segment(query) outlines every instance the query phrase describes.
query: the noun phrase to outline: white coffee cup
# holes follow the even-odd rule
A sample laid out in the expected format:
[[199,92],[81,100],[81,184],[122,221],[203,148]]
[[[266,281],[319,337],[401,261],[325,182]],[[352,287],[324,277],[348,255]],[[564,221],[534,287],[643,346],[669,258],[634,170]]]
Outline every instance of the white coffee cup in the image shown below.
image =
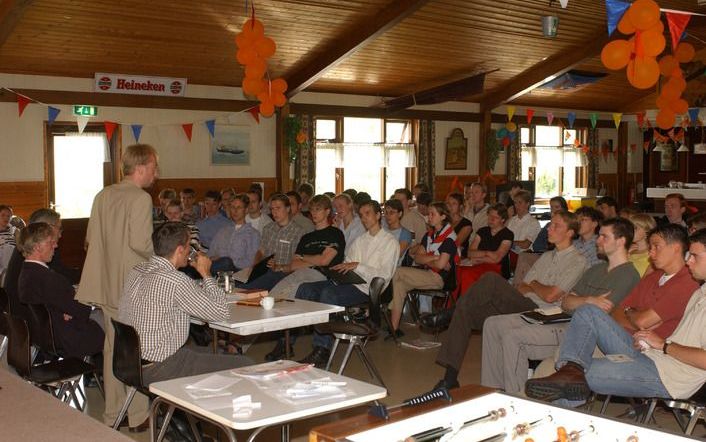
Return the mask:
[[267,297],[263,297],[260,301],[260,305],[266,310],[269,310],[273,308],[275,301],[274,297],[269,296],[265,296]]

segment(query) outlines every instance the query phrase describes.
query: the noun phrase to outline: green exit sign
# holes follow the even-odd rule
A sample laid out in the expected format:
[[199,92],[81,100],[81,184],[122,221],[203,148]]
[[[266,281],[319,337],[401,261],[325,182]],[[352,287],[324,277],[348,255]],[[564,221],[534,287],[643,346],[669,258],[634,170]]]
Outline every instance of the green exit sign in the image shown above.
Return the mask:
[[98,110],[97,106],[79,105],[73,105],[73,116],[97,116]]

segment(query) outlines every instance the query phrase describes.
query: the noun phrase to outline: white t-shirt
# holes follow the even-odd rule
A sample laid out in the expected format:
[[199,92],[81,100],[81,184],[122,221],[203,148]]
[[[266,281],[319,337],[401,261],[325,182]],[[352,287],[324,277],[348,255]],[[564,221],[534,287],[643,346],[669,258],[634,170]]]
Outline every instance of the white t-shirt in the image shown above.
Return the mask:
[[271,218],[263,213],[261,213],[260,217],[256,218],[251,218],[249,214],[246,215],[245,220],[246,222],[251,224],[260,234],[262,234],[263,228],[267,225],[273,222]]
[[[521,218],[516,215],[511,218],[507,223],[507,228],[513,232],[515,241],[519,241],[528,240],[531,244],[535,239],[541,230],[541,227],[538,220],[528,213]],[[526,250],[513,245],[512,250],[518,253]]]

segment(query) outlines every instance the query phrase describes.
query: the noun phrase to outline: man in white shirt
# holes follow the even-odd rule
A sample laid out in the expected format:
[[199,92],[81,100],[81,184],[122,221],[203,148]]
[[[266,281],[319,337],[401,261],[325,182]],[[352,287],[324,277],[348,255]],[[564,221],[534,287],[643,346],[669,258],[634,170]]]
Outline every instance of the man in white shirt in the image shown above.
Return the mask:
[[469,239],[469,243],[471,243],[479,229],[488,225],[488,211],[489,205],[486,201],[487,191],[487,187],[483,184],[479,182],[467,183],[464,187],[465,210],[464,215],[472,224],[473,231]]
[[416,244],[420,242],[422,238],[427,231],[427,225],[425,219],[418,211],[410,209],[410,204],[412,197],[411,191],[405,188],[395,189],[394,198],[398,200],[402,203],[404,210],[404,214],[401,223],[403,227],[413,233],[412,244]]
[[[354,271],[366,282],[359,284],[343,284],[335,285],[331,280],[302,284],[297,291],[296,298],[305,299],[329,304],[345,306],[360,304],[368,301],[370,282],[376,277],[381,277],[385,279],[386,284],[390,282],[396,268],[397,259],[399,252],[399,244],[395,237],[381,228],[381,207],[377,201],[372,200],[362,204],[359,210],[361,220],[367,231],[355,240],[351,247],[347,249],[344,262],[330,268],[343,273]],[[321,366],[325,366],[330,354],[330,349],[333,343],[331,336],[315,334],[313,341],[314,350],[301,362],[311,363]]]
[[269,216],[263,214],[261,210],[261,193],[254,191],[248,191],[247,195],[250,201],[248,208],[248,212],[246,216],[245,221],[253,226],[261,234],[265,226],[273,222]]
[[517,192],[513,200],[516,214],[508,221],[507,228],[513,232],[515,239],[513,243],[512,251],[519,254],[529,248],[541,230],[540,224],[534,217],[529,214],[529,208],[532,202],[531,194],[528,191],[522,190]]

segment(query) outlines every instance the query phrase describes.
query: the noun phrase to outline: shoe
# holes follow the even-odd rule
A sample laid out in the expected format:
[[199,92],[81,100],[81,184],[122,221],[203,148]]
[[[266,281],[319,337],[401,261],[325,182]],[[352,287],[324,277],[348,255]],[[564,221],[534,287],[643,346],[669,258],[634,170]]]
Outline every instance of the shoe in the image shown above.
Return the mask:
[[[286,357],[285,344],[283,340],[278,340],[276,345],[274,349],[270,352],[265,355],[265,360],[269,362],[278,360],[282,359]],[[291,344],[289,347],[289,357],[291,358],[294,356],[293,347]]]
[[449,382],[448,383],[446,379],[441,379],[434,387],[431,391],[435,391],[440,389],[445,388],[448,390],[454,389],[459,387],[460,385],[458,381],[456,380],[452,381],[454,382]]
[[393,339],[403,338],[402,337],[406,334],[400,329],[399,329],[392,331],[388,330],[388,335],[383,339],[386,341]]
[[561,398],[574,401],[586,400],[591,392],[586,380],[583,367],[573,362],[568,362],[554,374],[543,378],[531,379],[526,382],[525,391],[528,397],[545,401],[553,401]]
[[298,362],[302,363],[313,364],[318,368],[324,368],[326,365],[330,356],[330,350],[324,347],[316,346],[312,352],[308,356]]
[[[145,421],[138,425],[133,427],[131,425],[127,430],[131,433],[141,433],[147,431],[149,428],[149,419],[148,417]],[[123,421],[126,422],[127,418]]]
[[448,327],[450,323],[453,316],[454,311],[453,307],[449,309],[445,309],[437,313],[433,314],[427,314],[420,318],[420,323],[425,327],[433,329],[439,329]]

